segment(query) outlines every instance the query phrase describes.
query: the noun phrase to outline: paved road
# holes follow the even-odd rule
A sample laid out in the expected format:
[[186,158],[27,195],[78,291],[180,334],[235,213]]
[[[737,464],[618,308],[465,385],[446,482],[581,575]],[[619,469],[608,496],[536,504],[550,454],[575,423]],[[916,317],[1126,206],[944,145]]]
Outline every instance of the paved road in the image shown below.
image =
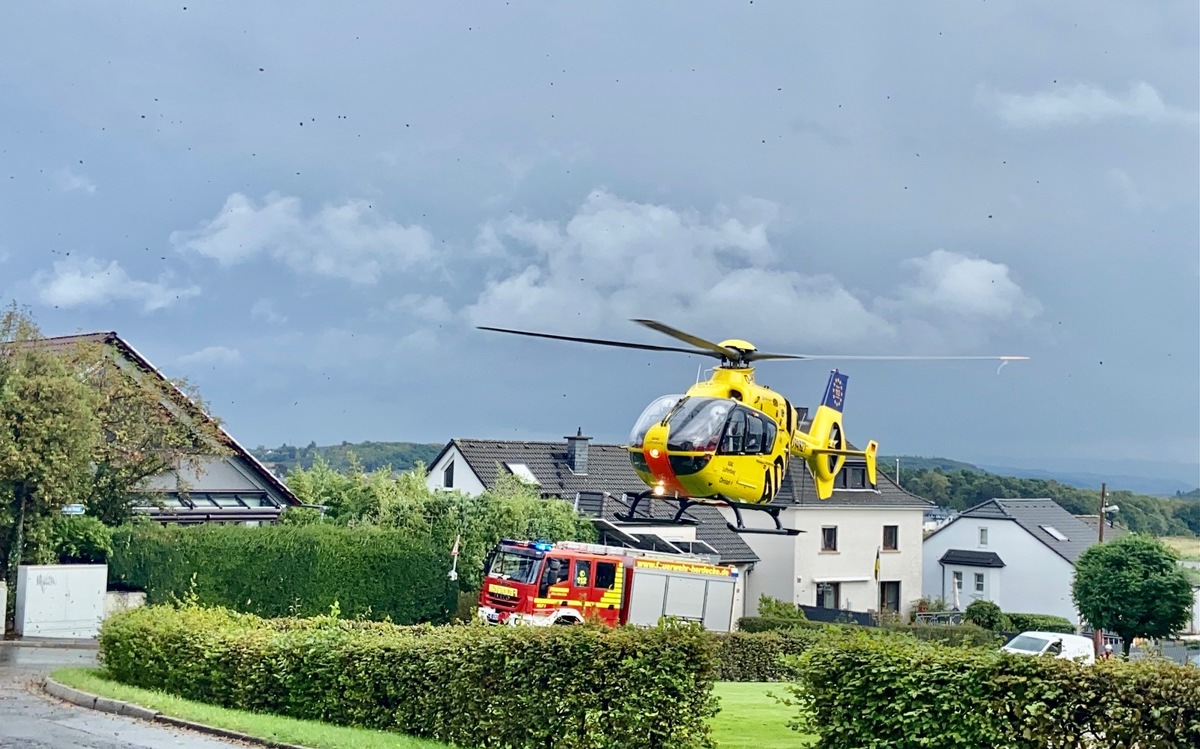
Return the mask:
[[107,714],[63,703],[46,696],[35,686],[42,676],[57,668],[76,666],[87,667],[95,664],[95,650],[18,647],[0,643],[0,749],[171,749],[225,749],[246,745],[216,739],[191,732]]

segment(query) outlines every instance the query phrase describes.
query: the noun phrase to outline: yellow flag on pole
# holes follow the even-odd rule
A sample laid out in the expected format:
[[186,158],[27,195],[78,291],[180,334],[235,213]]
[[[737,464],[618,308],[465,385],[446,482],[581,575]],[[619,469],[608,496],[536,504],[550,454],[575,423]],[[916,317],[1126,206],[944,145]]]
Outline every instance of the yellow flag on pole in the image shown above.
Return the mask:
[[877,582],[879,579],[881,564],[881,548],[877,546],[877,552],[874,564],[874,578]]

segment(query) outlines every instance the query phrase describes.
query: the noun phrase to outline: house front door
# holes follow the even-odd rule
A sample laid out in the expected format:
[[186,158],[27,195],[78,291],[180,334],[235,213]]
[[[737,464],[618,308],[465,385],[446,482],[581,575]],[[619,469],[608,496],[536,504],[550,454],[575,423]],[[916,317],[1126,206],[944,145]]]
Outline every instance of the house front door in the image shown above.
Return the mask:
[[880,583],[879,598],[879,611],[886,611],[899,612],[900,608],[900,587],[901,585],[899,581],[883,581]]

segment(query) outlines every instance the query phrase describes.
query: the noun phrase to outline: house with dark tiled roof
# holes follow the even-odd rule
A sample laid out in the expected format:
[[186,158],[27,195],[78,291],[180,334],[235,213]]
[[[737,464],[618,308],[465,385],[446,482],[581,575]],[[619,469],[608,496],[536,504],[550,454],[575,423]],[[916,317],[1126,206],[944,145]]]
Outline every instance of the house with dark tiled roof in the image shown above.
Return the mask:
[[[801,531],[795,536],[744,534],[744,538],[761,560],[747,581],[748,608],[756,605],[761,595],[808,606],[863,612],[892,611],[905,615],[921,594],[923,517],[933,504],[908,492],[881,473],[874,488],[868,485],[865,463],[848,459],[837,477],[832,497],[819,500],[812,477],[802,461],[793,461],[772,504],[782,507],[779,520],[784,527]],[[770,519],[744,511],[745,523],[753,527],[770,527]],[[731,510],[720,510],[732,519]]]
[[[1099,517],[1074,516],[1049,498],[1026,498],[1022,499],[992,499],[963,512],[927,536],[924,543],[924,572],[922,590],[926,596],[943,599],[949,606],[963,609],[976,599],[995,602],[1003,611],[1057,615],[1079,624],[1079,617],[1071,597],[1074,567],[1081,554],[1099,540]],[[1104,538],[1110,541],[1125,534],[1124,530],[1105,521]]]
[[742,611],[742,587],[760,559],[742,536],[730,530],[719,509],[701,505],[689,508],[682,524],[671,524],[676,509],[667,502],[641,502],[633,524],[616,518],[629,512],[631,496],[646,488],[633,469],[625,446],[594,443],[580,432],[559,442],[470,439],[452,439],[430,464],[427,481],[430,488],[478,494],[493,486],[501,475],[514,475],[534,487],[544,498],[567,501],[579,512],[593,519],[603,544],[668,552],[697,554],[739,568],[741,584],[735,596],[735,610]]
[[[192,524],[212,522],[257,524],[274,523],[286,508],[301,504],[283,482],[255,458],[220,425],[216,425],[218,437],[228,453],[200,459],[196,468],[184,470],[180,476],[170,472],[151,477],[139,489],[137,497],[145,501],[136,510],[159,522]],[[170,382],[158,369],[114,331],[40,339],[36,344],[52,351],[67,351],[81,344],[96,346],[118,370],[133,378],[151,377],[165,383]],[[185,393],[172,386],[165,391],[174,397],[163,403],[164,407],[178,418],[212,421],[211,417],[192,403]]]

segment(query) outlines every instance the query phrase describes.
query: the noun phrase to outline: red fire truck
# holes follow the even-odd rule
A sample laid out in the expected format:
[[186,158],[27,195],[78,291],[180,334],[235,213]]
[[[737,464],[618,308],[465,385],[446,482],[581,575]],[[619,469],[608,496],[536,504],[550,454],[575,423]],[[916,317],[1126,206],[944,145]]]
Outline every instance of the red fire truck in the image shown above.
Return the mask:
[[713,631],[729,631],[734,623],[734,604],[739,574],[734,567],[712,564],[700,557],[572,542],[553,543],[504,540],[487,555],[478,613],[484,621],[496,624],[574,624],[593,618],[612,626],[626,624],[655,625],[664,617],[696,622]]

